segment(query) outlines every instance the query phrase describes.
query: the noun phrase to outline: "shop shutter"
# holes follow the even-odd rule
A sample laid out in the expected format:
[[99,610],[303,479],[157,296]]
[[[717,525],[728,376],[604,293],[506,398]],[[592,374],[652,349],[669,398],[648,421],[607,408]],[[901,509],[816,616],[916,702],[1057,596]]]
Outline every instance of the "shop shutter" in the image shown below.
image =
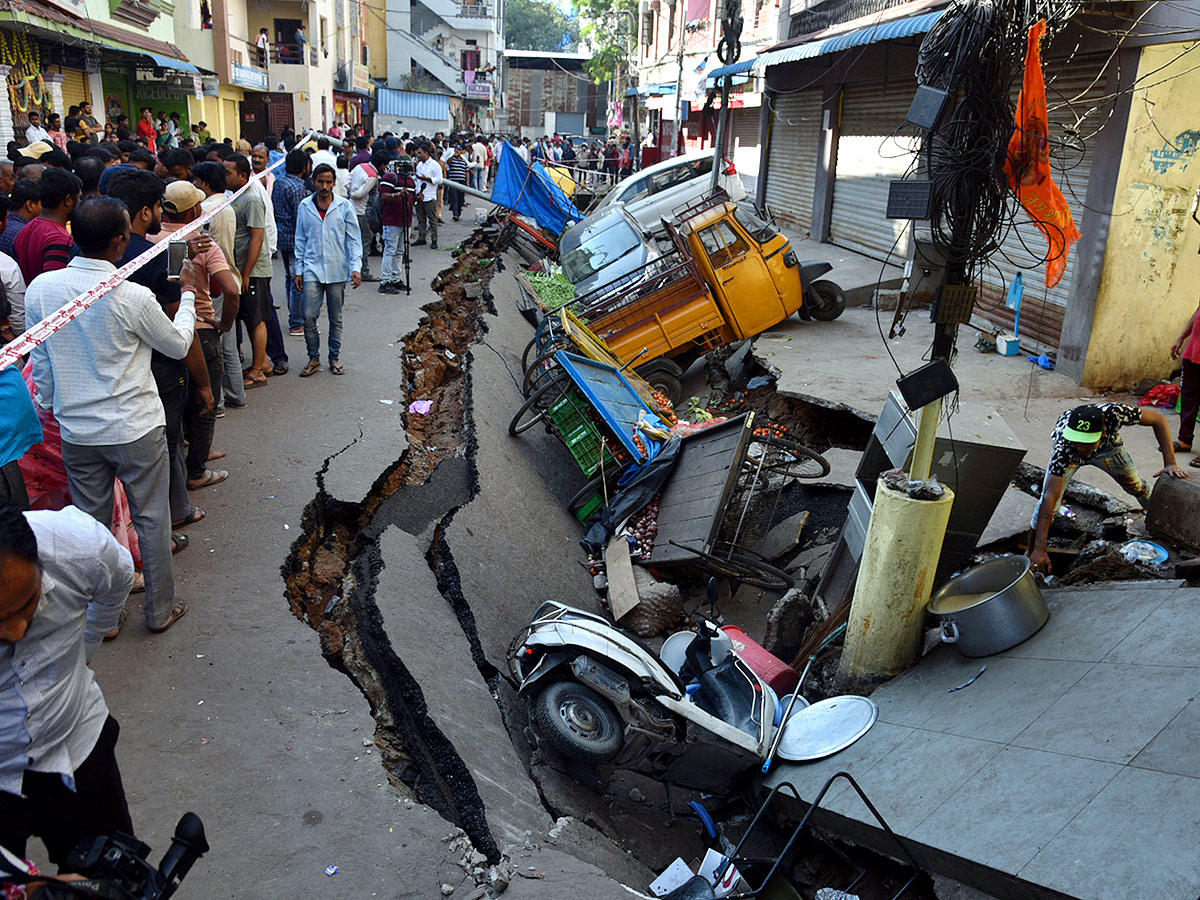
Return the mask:
[[[1065,274],[1057,286],[1046,289],[1044,256],[1048,245],[1044,236],[1018,206],[1015,227],[1010,229],[999,252],[981,278],[980,295],[975,310],[977,323],[991,331],[998,327],[1011,334],[1015,314],[1004,305],[1009,286],[1016,273],[1021,272],[1024,284],[1020,327],[1023,346],[1041,351],[1058,348],[1065,309],[1078,270],[1077,249],[1071,252]],[[1114,101],[1108,81],[1109,72],[1097,79],[1107,55],[1078,58],[1068,69],[1056,73],[1053,59],[1046,63],[1053,177],[1071,208],[1077,226],[1082,227],[1087,189],[1098,130],[1108,121]],[[1019,82],[1011,94],[1015,105],[1019,89]],[[1065,141],[1074,146],[1065,148],[1058,142]]]
[[765,197],[768,206],[780,224],[806,235],[811,228],[822,121],[821,89],[806,90],[765,96],[763,101],[770,104],[772,119],[770,123],[767,172],[762,174],[767,180]]
[[[90,100],[86,74],[82,71],[59,67],[59,71],[63,74],[64,80],[62,85],[64,109],[59,112],[65,117],[69,107]],[[102,114],[94,112],[99,119]]]
[[830,242],[879,260],[887,259],[902,266],[908,252],[911,229],[908,220],[891,220],[885,214],[890,183],[901,178],[915,166],[917,141],[910,133],[893,136],[902,128],[917,87],[915,79],[899,77],[892,82],[848,85],[842,93],[841,120],[830,227]]
[[730,110],[729,154],[749,195],[754,196],[759,175],[760,161],[760,134],[761,108],[756,107]]

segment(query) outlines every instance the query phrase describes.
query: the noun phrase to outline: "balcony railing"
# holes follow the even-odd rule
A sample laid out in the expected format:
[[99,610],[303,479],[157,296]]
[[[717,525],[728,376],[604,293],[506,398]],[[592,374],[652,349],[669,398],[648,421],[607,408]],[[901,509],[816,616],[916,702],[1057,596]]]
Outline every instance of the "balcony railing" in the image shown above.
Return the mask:
[[272,64],[293,65],[304,65],[304,48],[307,47],[308,55],[308,61],[311,66],[318,66],[317,48],[311,44],[283,43],[273,43],[270,49],[270,60]]
[[479,3],[461,2],[458,4],[459,10],[459,16],[465,18],[489,18],[493,16],[493,9],[490,3]]

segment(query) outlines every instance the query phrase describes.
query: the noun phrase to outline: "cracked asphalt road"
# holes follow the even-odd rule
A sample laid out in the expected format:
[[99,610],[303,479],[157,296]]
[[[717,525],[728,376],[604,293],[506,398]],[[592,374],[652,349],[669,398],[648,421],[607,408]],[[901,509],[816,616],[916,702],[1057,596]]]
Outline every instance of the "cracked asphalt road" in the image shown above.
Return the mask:
[[[232,411],[219,423],[215,445],[228,449],[229,480],[192,496],[209,516],[188,530],[192,545],[177,558],[178,595],[190,604],[189,615],[164,636],[150,635],[134,617],[120,637],[96,656],[98,679],[122,728],[118,751],[138,835],[162,854],[179,815],[190,808],[204,819],[212,850],[191,872],[179,897],[433,897],[444,882],[468,897],[473,886],[444,842],[454,826],[389,783],[374,742],[376,725],[363,694],[321,656],[317,634],[290,614],[279,569],[300,531],[301,512],[315,493],[314,474],[333,453],[325,485],[335,499],[359,502],[407,445],[399,415],[406,405],[401,379],[402,336],[416,328],[435,273],[453,263],[449,252],[416,248],[412,297],[380,295],[372,284],[347,294],[343,342],[346,377],[277,378],[249,395],[250,409]],[[556,845],[545,841],[553,821],[524,772],[453,611],[442,596],[424,558],[436,521],[405,532],[400,514],[379,536],[383,566],[375,596],[392,646],[421,685],[431,716],[470,768],[498,846],[509,848],[518,870],[546,872],[544,879],[514,878],[506,896],[537,898],[575,893],[598,900],[632,895],[602,870],[640,889],[647,873],[607,841],[579,823],[564,830]],[[502,432],[519,398],[510,376],[529,333],[509,298],[497,297],[500,317],[486,316],[489,332],[472,350],[480,494],[457,513],[446,532],[488,661],[502,667],[504,645],[540,600],[588,587],[575,560],[576,533],[562,508],[561,464],[540,455],[563,452],[542,435],[515,441]],[[466,226],[447,225],[441,246],[451,248],[469,233]],[[303,361],[303,341],[288,337],[294,373]],[[282,275],[277,261],[273,296],[282,298]]]

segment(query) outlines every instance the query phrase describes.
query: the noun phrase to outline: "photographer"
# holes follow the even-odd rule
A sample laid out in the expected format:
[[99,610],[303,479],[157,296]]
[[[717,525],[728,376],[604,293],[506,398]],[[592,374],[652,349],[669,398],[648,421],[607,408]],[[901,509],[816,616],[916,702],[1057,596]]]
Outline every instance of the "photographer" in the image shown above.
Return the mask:
[[401,269],[408,260],[409,250],[408,232],[413,223],[415,181],[413,177],[414,167],[411,157],[402,155],[388,166],[379,184],[384,243],[384,256],[382,262],[380,293],[396,294],[409,289]]
[[115,754],[119,729],[87,663],[107,632],[116,628],[134,579],[133,560],[104,526],[76,508],[21,513],[9,506],[0,506],[0,845],[22,857],[29,837],[40,837],[53,863],[61,868],[80,837],[133,831]]

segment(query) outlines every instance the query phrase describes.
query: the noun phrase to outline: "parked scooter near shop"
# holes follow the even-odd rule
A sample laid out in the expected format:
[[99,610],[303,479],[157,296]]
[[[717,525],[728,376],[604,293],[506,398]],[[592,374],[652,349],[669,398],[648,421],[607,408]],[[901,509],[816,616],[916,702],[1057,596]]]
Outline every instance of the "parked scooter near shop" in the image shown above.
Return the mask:
[[678,673],[644,645],[601,617],[550,600],[539,607],[530,624],[513,640],[508,657],[510,670],[518,685],[518,695],[529,699],[532,741],[571,761],[593,766],[602,765],[634,770],[663,781],[706,792],[729,794],[743,777],[758,771],[772,746],[777,728],[775,721],[779,701],[769,684],[746,663],[730,639],[712,623],[702,619],[697,636],[687,644]]

